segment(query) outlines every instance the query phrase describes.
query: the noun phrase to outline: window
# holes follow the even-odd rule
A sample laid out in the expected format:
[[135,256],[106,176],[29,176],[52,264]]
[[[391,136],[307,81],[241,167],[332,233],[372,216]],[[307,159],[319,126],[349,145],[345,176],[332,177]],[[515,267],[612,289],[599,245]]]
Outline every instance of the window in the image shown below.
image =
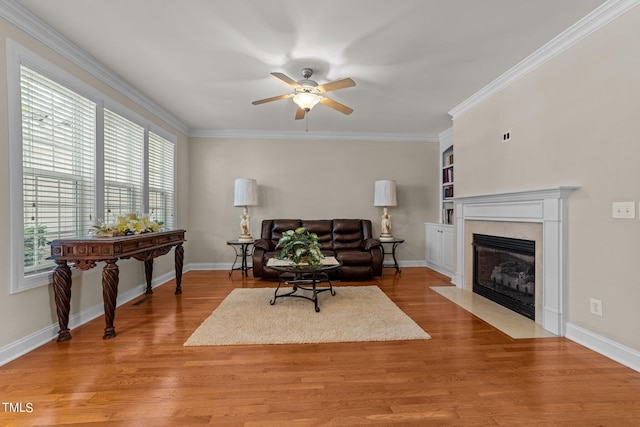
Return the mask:
[[156,221],[160,221],[164,223],[165,227],[170,229],[175,228],[174,211],[174,172],[175,144],[151,132],[149,132],[149,212]]
[[105,210],[104,217],[105,221],[112,221],[118,216],[124,216],[129,213],[143,213],[143,191],[144,177],[143,173],[144,159],[144,128],[106,109],[104,113],[104,200]]
[[51,262],[46,260],[49,255],[48,240],[64,237],[72,237],[87,231],[92,225],[92,214],[95,203],[94,189],[96,104],[25,67],[21,67],[22,153],[23,187],[24,272],[29,273],[51,269]]
[[167,228],[175,228],[175,192],[174,187],[175,137],[161,130],[154,129],[147,119],[127,109],[105,95],[14,42],[7,40],[7,65],[9,112],[10,196],[11,226],[10,257],[11,293],[47,284],[54,264],[46,258],[50,255],[49,241],[58,238],[82,236],[101,220],[110,221],[128,213],[150,213]]

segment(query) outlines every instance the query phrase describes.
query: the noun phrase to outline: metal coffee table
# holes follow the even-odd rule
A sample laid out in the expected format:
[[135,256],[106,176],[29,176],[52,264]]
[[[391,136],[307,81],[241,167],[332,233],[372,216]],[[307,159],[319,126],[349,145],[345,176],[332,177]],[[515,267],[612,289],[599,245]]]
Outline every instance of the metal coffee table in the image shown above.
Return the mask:
[[[279,280],[278,285],[274,293],[274,297],[270,302],[271,306],[275,304],[278,298],[291,297],[302,298],[312,301],[316,312],[321,311],[318,302],[318,294],[324,292],[329,291],[333,297],[336,294],[334,290],[328,273],[339,268],[343,264],[332,257],[328,257],[323,260],[323,264],[318,266],[311,266],[307,264],[296,264],[284,260],[270,259],[267,264],[267,266],[279,272]],[[283,283],[293,285],[292,290],[286,293],[278,294],[279,289]],[[318,288],[316,284],[327,282],[329,287]],[[299,290],[312,292],[312,296],[308,296],[298,292]]]

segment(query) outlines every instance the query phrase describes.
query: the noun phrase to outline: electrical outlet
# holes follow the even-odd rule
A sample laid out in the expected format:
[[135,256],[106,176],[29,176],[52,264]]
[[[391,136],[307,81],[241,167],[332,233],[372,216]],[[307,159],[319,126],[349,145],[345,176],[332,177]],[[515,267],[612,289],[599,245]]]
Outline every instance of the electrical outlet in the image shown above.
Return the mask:
[[507,142],[511,140],[511,131],[507,131],[503,133],[503,142]]
[[635,219],[635,202],[612,202],[612,218],[625,219]]
[[602,301],[598,299],[591,298],[590,301],[590,310],[591,314],[597,315],[599,316],[603,316]]

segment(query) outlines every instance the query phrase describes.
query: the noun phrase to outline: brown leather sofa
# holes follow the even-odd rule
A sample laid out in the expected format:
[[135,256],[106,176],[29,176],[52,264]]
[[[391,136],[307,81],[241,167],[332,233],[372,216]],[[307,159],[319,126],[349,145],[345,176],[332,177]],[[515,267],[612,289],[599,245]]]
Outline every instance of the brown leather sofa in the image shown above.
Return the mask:
[[297,219],[269,219],[262,222],[261,238],[255,241],[253,256],[253,273],[254,277],[278,280],[278,273],[274,270],[266,267],[268,260],[279,253],[275,248],[283,232],[300,227],[305,227],[309,232],[317,234],[323,254],[327,256],[334,256],[343,263],[334,275],[333,279],[346,280],[360,280],[382,275],[383,259],[380,240],[373,238],[371,221],[362,219],[301,220]]

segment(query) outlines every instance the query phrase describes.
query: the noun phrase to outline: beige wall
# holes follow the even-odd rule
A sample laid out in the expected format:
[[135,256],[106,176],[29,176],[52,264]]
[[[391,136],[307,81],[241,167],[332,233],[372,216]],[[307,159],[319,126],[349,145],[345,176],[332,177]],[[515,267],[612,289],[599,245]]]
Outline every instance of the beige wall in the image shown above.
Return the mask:
[[[252,177],[258,179],[261,205],[251,209],[253,235],[259,236],[260,221],[264,218],[283,217],[321,218],[342,217],[370,218],[374,223],[374,232],[378,235],[381,209],[373,207],[373,182],[378,179],[396,179],[398,186],[398,208],[389,208],[393,218],[394,234],[406,238],[406,243],[399,249],[399,259],[424,263],[424,222],[438,220],[438,143],[347,141],[237,140],[189,138],[156,118],[101,82],[0,18],[0,129],[5,129],[0,137],[0,193],[0,221],[9,224],[9,197],[10,189],[8,159],[9,143],[7,120],[6,63],[5,38],[12,39],[178,137],[177,174],[177,211],[178,227],[187,229],[187,242],[185,246],[185,263],[227,264],[233,261],[232,251],[225,244],[226,240],[237,237],[240,209],[233,207],[233,180],[239,177]],[[0,330],[0,349],[58,322],[51,287],[46,286],[10,295],[8,262],[0,264],[0,320],[11,327]],[[100,267],[74,276],[71,306],[71,316],[102,303]],[[121,260],[119,294],[142,287],[144,274],[142,263]],[[155,276],[173,271],[172,257],[160,257],[155,264]],[[0,244],[0,259],[9,260],[9,246]],[[0,240],[9,242],[9,229],[0,227]]]
[[[640,320],[640,220],[611,219],[611,202],[616,201],[640,201],[640,49],[640,8],[635,8],[475,108],[454,119],[454,131],[456,170],[456,189],[459,196],[544,188],[562,185],[579,185],[580,189],[573,193],[568,202],[569,221],[568,226],[568,308],[569,322],[640,351],[640,336],[636,330]],[[602,299],[604,316],[600,317],[589,313],[589,298]],[[502,132],[511,130],[512,141],[506,144],[501,141]]]
[[425,241],[424,222],[438,220],[438,144],[425,142],[324,141],[314,140],[255,140],[192,138],[190,144],[190,177],[192,196],[190,207],[190,229],[188,234],[192,263],[229,263],[233,261],[233,252],[225,243],[239,235],[239,219],[242,209],[233,207],[234,179],[239,178],[254,178],[258,181],[259,206],[250,208],[252,236],[259,237],[261,220],[272,218],[292,218],[315,219],[340,218],[363,218],[373,220],[374,235],[379,236],[382,208],[373,207],[374,181],[382,179],[396,179],[398,207],[388,209],[392,217],[393,235],[407,239],[398,249],[398,259],[425,263]]
[[[189,187],[185,175],[187,170],[188,150],[187,137],[158,120],[147,112],[138,107],[123,96],[106,86],[0,18],[0,130],[0,219],[0,223],[9,225],[9,144],[7,108],[6,39],[8,37],[28,48],[61,68],[91,85],[135,112],[145,117],[157,125],[178,136],[177,175],[178,208],[177,217],[179,227],[188,228]],[[5,242],[0,248],[0,319],[0,323],[6,327],[0,328],[0,348],[56,323],[57,319],[51,288],[46,286],[10,295],[9,270],[9,231],[8,227],[0,227],[0,241]],[[72,290],[71,315],[75,314],[96,305],[102,305],[101,272],[100,267],[74,277]],[[120,294],[142,285],[145,281],[142,263],[131,261],[120,261]],[[173,271],[173,257],[161,257],[155,264],[155,276]],[[186,244],[185,255],[188,263],[189,249]]]

